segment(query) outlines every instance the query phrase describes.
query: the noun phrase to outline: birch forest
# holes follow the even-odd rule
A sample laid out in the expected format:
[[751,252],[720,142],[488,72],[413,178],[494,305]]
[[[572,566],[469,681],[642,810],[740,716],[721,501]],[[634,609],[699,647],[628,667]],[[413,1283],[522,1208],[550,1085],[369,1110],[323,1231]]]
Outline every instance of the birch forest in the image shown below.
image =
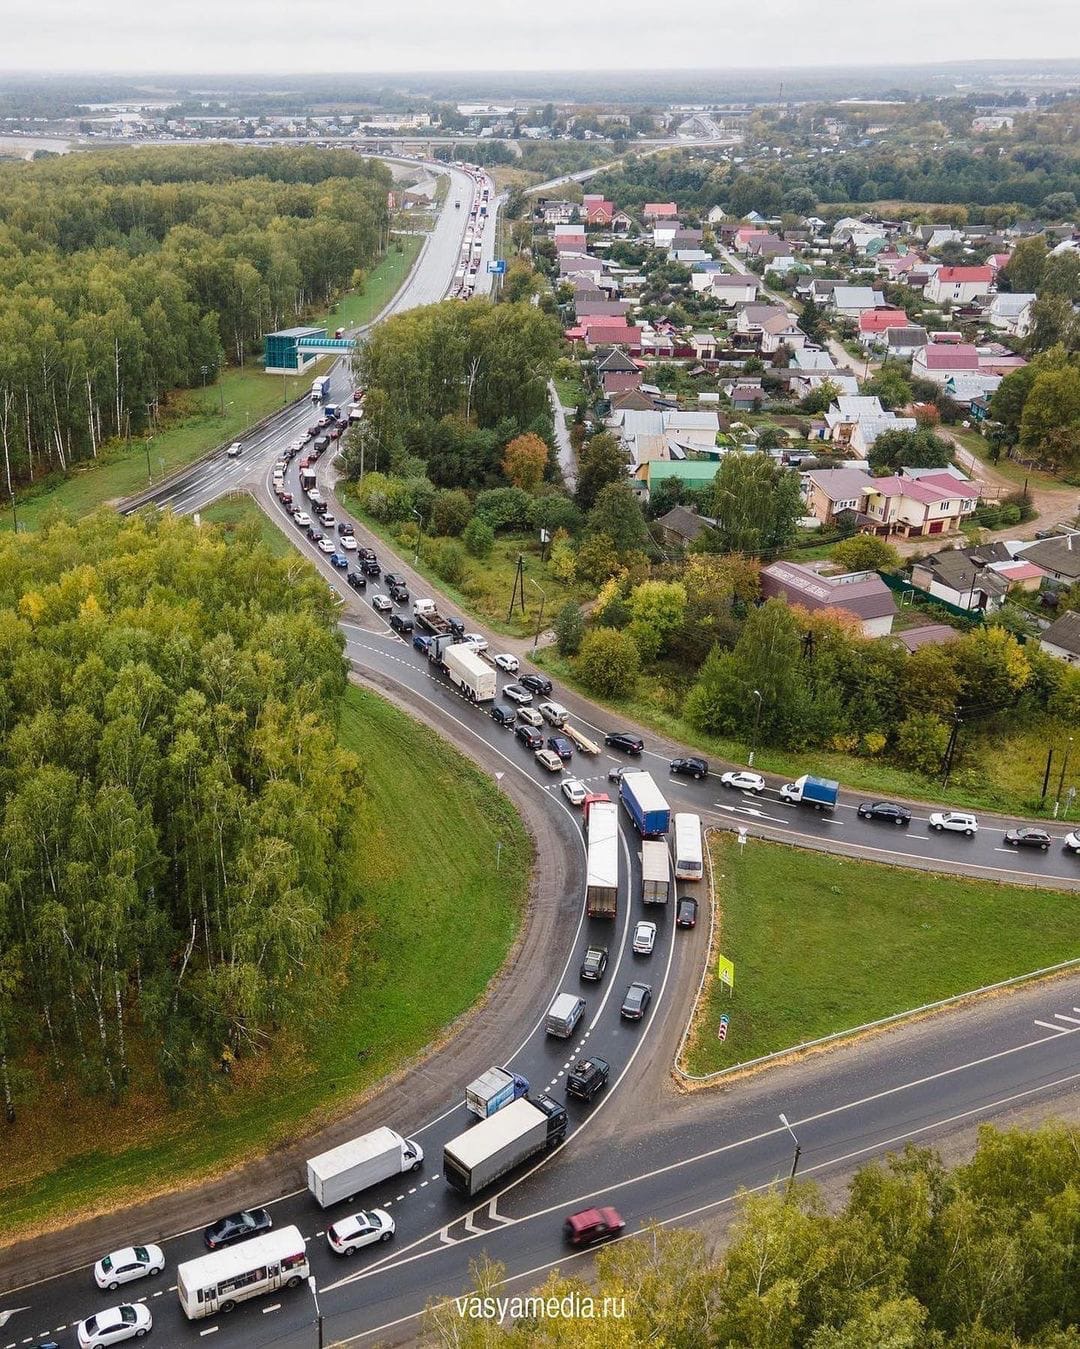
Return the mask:
[[252,537],[226,545],[214,531],[169,515],[123,518],[105,512],[76,524],[54,523],[31,538],[0,535],[0,1089],[9,1119],[23,1098],[50,1078],[115,1101],[130,1083],[157,1083],[176,1100],[231,1056],[254,1055],[312,994],[320,937],[356,901],[337,861],[362,782],[357,759],[337,745],[334,718],[345,683],[342,647],[326,585],[299,559],[275,559]]
[[172,390],[212,380],[225,362],[239,364],[259,350],[263,333],[298,322],[311,306],[323,306],[350,283],[355,268],[367,268],[385,240],[390,175],[384,166],[346,151],[218,146],[75,154],[28,163],[0,164],[0,441],[4,492],[97,455],[108,441],[139,433]]

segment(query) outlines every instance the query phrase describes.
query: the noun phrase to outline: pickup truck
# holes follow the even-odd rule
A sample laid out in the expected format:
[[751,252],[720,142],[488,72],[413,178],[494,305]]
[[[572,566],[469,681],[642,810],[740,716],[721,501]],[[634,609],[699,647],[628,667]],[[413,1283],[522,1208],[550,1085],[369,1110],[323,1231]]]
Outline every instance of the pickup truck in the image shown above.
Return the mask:
[[788,803],[808,805],[819,811],[833,809],[837,803],[839,792],[839,785],[837,781],[820,778],[805,774],[793,781],[784,785],[779,790],[780,799]]

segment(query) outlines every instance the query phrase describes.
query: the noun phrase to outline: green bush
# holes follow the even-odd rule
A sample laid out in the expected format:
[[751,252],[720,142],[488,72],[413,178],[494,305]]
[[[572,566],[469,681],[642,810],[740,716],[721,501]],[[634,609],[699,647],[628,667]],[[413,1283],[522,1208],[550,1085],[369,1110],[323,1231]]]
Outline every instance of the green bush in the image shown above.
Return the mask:
[[585,630],[584,620],[579,605],[569,600],[558,612],[554,625],[558,650],[561,656],[576,656],[580,650]]
[[609,628],[599,628],[590,632],[585,636],[575,664],[576,673],[586,688],[602,696],[624,697],[631,694],[636,684],[640,668],[640,655],[634,640],[628,633]]
[[462,540],[469,554],[478,559],[487,558],[493,550],[495,539],[494,531],[489,524],[475,515],[465,528],[462,535]]
[[466,569],[466,555],[461,545],[448,539],[439,546],[434,565],[438,575],[449,584],[457,586],[464,580]]

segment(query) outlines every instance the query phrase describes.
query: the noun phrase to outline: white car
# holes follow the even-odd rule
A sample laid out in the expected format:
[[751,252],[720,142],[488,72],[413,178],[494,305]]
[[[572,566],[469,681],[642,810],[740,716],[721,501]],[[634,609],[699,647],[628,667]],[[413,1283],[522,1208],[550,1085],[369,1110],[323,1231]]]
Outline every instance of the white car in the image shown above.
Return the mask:
[[[519,684],[510,683],[504,686],[502,690],[503,696],[521,705],[526,705],[532,702],[532,693]],[[543,720],[538,718],[537,722],[530,724],[541,724]]]
[[93,1273],[96,1284],[100,1289],[114,1291],[122,1284],[150,1275],[160,1274],[164,1268],[165,1258],[160,1246],[149,1245],[124,1248],[104,1256],[95,1264]]
[[236,458],[242,454],[243,450],[243,446],[241,442],[233,442],[226,450],[227,457]]
[[153,1321],[150,1311],[143,1303],[121,1305],[103,1310],[76,1324],[76,1334],[80,1349],[101,1349],[131,1338],[142,1338],[152,1329]]
[[332,1224],[327,1231],[327,1238],[330,1248],[339,1255],[351,1255],[364,1246],[389,1241],[395,1234],[395,1222],[384,1209],[373,1209],[368,1211],[362,1211],[344,1218]]
[[744,769],[722,773],[720,780],[725,787],[746,791],[761,793],[765,788],[765,779],[759,774]]
[[330,513],[324,510],[320,515],[320,521],[323,527],[329,529],[335,529],[337,523],[336,518]]
[[295,524],[300,527],[307,527],[311,525],[312,521],[311,517],[306,511],[299,511],[292,517]]
[[1075,853],[1080,854],[1080,831],[1073,831],[1068,833],[1064,836],[1063,843],[1065,848]]
[[483,652],[487,650],[489,645],[487,641],[481,634],[475,633],[464,633],[464,641],[475,647],[478,652]]
[[579,806],[583,804],[588,794],[588,790],[584,782],[577,779],[566,779],[561,784],[561,790],[572,806]]
[[324,537],[318,541],[318,549],[323,553],[327,555],[337,552],[336,543],[332,538]]
[[561,758],[553,751],[546,748],[542,748],[534,751],[534,756],[537,762],[543,767],[550,772],[561,772],[563,765]]
[[494,656],[494,663],[497,667],[510,674],[517,674],[519,670],[519,662],[517,657],[511,654],[505,653],[501,653]]
[[356,551],[358,546],[355,536],[349,534],[339,536],[338,543],[339,547],[344,551]]
[[977,818],[972,814],[964,812],[951,811],[932,813],[929,817],[929,826],[938,831],[960,832],[970,837],[974,835],[979,829]]
[[306,439],[298,438],[290,443],[290,450],[294,453],[298,453],[303,450],[306,444]]
[[517,710],[517,716],[519,720],[535,728],[544,726],[542,716],[533,708],[526,706],[519,706]]
[[636,924],[632,946],[633,953],[641,955],[650,955],[654,949],[657,927],[655,923],[650,921],[640,921]]
[[389,597],[380,593],[376,594],[372,597],[372,605],[378,612],[387,612],[393,609],[392,603]]

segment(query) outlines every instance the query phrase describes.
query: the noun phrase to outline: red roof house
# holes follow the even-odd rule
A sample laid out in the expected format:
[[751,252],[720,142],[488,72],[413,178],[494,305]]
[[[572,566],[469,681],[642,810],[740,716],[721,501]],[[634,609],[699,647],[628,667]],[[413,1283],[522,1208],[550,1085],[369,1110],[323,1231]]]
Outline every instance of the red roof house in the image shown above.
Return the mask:
[[910,325],[910,321],[904,309],[886,308],[863,311],[859,317],[859,330],[861,334],[868,335],[883,333],[890,328],[906,327]]
[[678,206],[673,202],[665,203],[645,203],[642,214],[644,220],[676,219],[678,215]]
[[927,284],[924,291],[926,298],[935,303],[950,302],[956,304],[968,304],[981,294],[985,294],[993,285],[994,271],[990,266],[972,266],[968,267],[940,267]]
[[976,346],[967,343],[947,344],[931,343],[917,351],[912,360],[912,373],[917,376],[928,377],[938,373],[975,372],[981,368]]

